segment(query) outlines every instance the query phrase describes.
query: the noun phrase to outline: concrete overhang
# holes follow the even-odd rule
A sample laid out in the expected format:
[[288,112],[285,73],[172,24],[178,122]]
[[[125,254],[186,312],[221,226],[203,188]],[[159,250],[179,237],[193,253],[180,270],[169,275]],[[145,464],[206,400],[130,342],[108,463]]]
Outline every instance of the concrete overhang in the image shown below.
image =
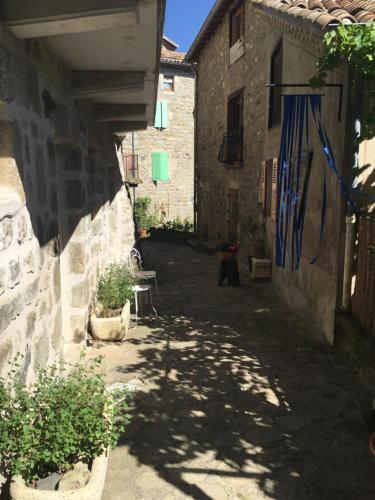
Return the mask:
[[0,0],[1,6],[2,22],[20,39],[35,38],[42,39],[61,59],[68,68],[72,70],[72,92],[75,98],[91,99],[95,103],[102,105],[102,116],[104,113],[104,104],[110,105],[107,113],[109,117],[114,111],[113,105],[141,105],[136,115],[129,117],[129,110],[124,114],[114,112],[119,119],[130,117],[130,124],[153,124],[154,118],[165,6],[165,0],[26,0]]

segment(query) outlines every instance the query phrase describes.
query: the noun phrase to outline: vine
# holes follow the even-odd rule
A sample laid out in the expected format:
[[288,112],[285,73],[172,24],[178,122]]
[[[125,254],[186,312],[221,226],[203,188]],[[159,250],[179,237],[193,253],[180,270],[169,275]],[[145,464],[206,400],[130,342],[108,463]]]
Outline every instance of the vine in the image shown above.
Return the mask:
[[332,71],[345,62],[369,83],[369,104],[363,118],[360,141],[375,137],[375,90],[374,86],[375,80],[375,22],[364,25],[355,24],[351,25],[339,25],[336,30],[329,31],[324,38],[324,52],[322,57],[318,61],[317,74],[309,81],[313,88],[321,88],[325,83],[328,72]]

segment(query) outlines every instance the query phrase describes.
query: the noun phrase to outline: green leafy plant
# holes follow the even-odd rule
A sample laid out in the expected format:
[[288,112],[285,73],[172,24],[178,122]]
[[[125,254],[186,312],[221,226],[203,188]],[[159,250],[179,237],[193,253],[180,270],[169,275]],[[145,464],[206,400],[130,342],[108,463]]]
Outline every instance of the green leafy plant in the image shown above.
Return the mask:
[[186,217],[182,222],[182,220],[178,215],[174,220],[165,222],[159,226],[159,229],[161,229],[165,231],[170,231],[193,232],[194,230],[194,225],[190,218]]
[[375,136],[375,92],[374,88],[375,70],[375,22],[364,25],[347,25],[341,24],[334,30],[327,32],[324,38],[324,53],[318,62],[317,73],[314,77],[310,79],[310,84],[315,88],[321,87],[325,84],[328,72],[332,71],[346,61],[356,72],[367,80],[370,88],[369,95],[369,104],[367,112],[363,120],[361,135],[360,140],[370,139]]
[[81,362],[73,365],[60,362],[39,371],[34,385],[28,390],[22,383],[19,375],[20,357],[18,357],[8,377],[0,379],[0,467],[8,475],[20,475],[28,484],[53,472],[64,473],[80,460],[88,464],[95,458],[117,443],[119,436],[129,421],[128,408],[129,394],[124,390],[111,394],[106,390],[104,376],[98,369],[103,358],[97,358],[85,364]]
[[131,301],[134,295],[132,289],[134,281],[124,264],[116,263],[112,263],[105,271],[99,280],[97,294],[97,299],[103,308],[101,315],[106,316],[110,311],[122,308],[127,300]]
[[159,222],[159,217],[157,212],[151,213],[150,209],[151,205],[151,199],[148,197],[140,197],[135,200],[134,207],[134,213],[136,225],[138,229],[148,229],[151,227],[156,227]]
[[151,199],[148,197],[140,197],[135,200],[134,205],[134,211],[135,221],[138,229],[148,229],[148,216],[149,208],[151,204]]

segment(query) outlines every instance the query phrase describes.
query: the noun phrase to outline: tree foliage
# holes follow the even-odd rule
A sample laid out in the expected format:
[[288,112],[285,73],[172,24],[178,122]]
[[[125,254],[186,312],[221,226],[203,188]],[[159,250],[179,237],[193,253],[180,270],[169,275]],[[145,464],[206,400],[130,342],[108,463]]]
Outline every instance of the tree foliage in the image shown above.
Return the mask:
[[369,105],[363,118],[361,140],[368,139],[375,136],[375,92],[374,88],[375,74],[375,22],[364,25],[355,24],[351,25],[340,25],[334,30],[327,32],[324,38],[324,52],[322,57],[318,60],[317,74],[310,80],[310,84],[314,87],[322,87],[326,80],[328,73],[334,70],[344,62],[346,62],[354,69],[356,73],[364,78],[369,85]]

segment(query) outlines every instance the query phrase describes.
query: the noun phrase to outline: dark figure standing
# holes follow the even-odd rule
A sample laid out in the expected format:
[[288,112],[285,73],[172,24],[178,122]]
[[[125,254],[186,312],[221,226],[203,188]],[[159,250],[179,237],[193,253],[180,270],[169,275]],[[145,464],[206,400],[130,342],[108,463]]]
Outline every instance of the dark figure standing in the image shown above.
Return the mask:
[[228,284],[236,287],[240,285],[239,275],[237,261],[236,257],[237,247],[227,242],[221,242],[218,247],[220,263],[218,279],[218,286],[222,286],[224,280],[227,279],[228,280]]

